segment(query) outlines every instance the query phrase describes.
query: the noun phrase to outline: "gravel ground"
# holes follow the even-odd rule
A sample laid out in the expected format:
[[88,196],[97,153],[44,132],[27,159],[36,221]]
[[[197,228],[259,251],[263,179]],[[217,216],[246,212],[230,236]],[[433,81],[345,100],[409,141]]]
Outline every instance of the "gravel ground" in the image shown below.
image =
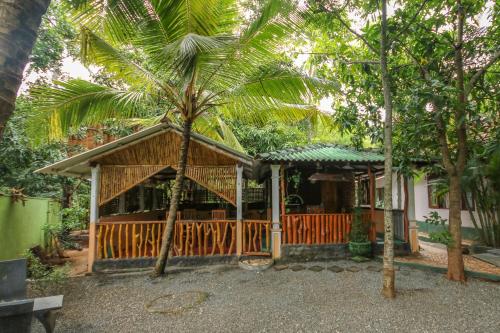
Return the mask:
[[[379,263],[371,262],[360,264],[344,261],[302,264],[306,269],[294,271],[285,267],[272,268],[263,272],[245,271],[235,266],[207,266],[194,269],[175,269],[166,278],[151,280],[147,274],[112,275],[73,278],[59,291],[65,294],[64,306],[58,317],[56,332],[359,332],[500,332],[500,284],[471,279],[465,284],[449,282],[442,275],[403,267],[396,273],[398,295],[395,300],[387,300],[380,297],[381,276]],[[189,308],[171,313],[150,313],[145,305],[162,295],[176,296],[155,304],[156,308],[165,308],[187,302],[191,304]],[[334,265],[344,268],[356,266],[361,270],[354,272],[345,270],[337,273],[316,267],[309,271],[311,266],[330,267]],[[43,332],[37,321],[34,325],[34,332]],[[193,296],[192,291],[201,291],[202,297]]]

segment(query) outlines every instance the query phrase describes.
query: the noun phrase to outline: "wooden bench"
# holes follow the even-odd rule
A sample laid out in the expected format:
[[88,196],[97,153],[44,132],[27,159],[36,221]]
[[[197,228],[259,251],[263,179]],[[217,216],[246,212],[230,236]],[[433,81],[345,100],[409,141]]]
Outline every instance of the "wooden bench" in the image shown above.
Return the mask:
[[26,259],[17,259],[15,260],[0,261],[0,332],[5,333],[22,333],[31,331],[31,324],[33,315],[41,322],[46,331],[50,333],[54,331],[56,317],[53,310],[62,309],[63,299],[63,295],[44,297],[32,299],[26,299]]

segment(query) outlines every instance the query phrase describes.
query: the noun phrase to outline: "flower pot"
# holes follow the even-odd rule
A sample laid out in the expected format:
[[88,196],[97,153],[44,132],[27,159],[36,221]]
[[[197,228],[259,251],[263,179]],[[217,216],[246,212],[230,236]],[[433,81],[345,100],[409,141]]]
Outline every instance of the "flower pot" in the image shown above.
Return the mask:
[[366,257],[371,256],[371,248],[372,246],[370,241],[362,242],[354,242],[350,241],[348,246],[351,253],[353,257],[358,256]]

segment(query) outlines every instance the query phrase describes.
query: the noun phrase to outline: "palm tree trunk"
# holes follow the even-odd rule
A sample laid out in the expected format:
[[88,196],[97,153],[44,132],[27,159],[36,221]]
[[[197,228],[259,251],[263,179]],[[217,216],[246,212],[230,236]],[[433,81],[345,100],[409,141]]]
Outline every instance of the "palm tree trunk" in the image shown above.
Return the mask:
[[182,139],[179,157],[179,161],[174,185],[166,224],[166,228],[162,237],[162,246],[155,267],[155,275],[158,276],[164,274],[165,269],[168,257],[168,252],[170,248],[180,197],[182,190],[187,164],[187,160],[191,133],[192,121],[190,120],[185,120],[183,128],[183,139]]
[[0,0],[0,138],[2,137],[4,128],[14,109],[18,90],[22,82],[24,68],[28,62],[41,22],[42,17],[45,13],[51,0]]
[[385,116],[384,135],[384,156],[385,160],[384,165],[384,247],[383,270],[383,286],[382,293],[385,298],[395,298],[394,249],[394,237],[392,207],[392,99],[390,81],[390,75],[388,70],[387,51],[388,46],[387,33],[387,5],[386,0],[382,0],[382,8],[380,50],[380,57],[382,76],[382,80],[384,99]]

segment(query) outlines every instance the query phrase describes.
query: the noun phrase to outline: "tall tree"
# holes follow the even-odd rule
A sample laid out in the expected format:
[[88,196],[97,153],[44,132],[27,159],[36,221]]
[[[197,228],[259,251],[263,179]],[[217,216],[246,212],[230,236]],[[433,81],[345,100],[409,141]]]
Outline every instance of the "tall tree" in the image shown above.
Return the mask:
[[7,121],[14,110],[17,93],[22,82],[23,72],[29,60],[29,56],[31,52],[37,36],[38,29],[41,23],[42,17],[49,6],[50,0],[1,0],[0,3],[0,140],[1,138]]
[[[410,111],[420,114],[415,119],[425,120],[419,122],[419,127],[425,130],[420,134],[434,139],[437,135],[437,140],[427,140],[428,144],[435,147],[440,156],[447,180],[449,191],[449,230],[452,240],[448,245],[448,269],[447,276],[450,280],[461,281],[465,280],[462,252],[461,221],[462,197],[462,180],[469,156],[468,149],[468,135],[472,120],[477,111],[470,99],[471,95],[477,87],[487,70],[497,62],[500,56],[498,48],[498,8],[494,7],[490,25],[482,26],[479,16],[485,14],[489,11],[487,2],[467,1],[446,2],[438,1],[427,1],[417,7],[417,2],[410,1],[394,16],[394,21],[404,26],[407,21],[416,22],[409,28],[403,29],[404,34],[399,34],[394,46],[402,54],[406,56],[400,59],[406,63],[406,69],[399,72],[401,89],[406,85],[411,98],[418,101],[416,108]],[[419,10],[410,16],[411,8],[419,8]]]
[[388,298],[395,298],[394,250],[394,236],[392,206],[392,178],[393,173],[392,160],[392,108],[391,77],[388,67],[388,52],[389,46],[388,35],[387,12],[387,0],[382,0],[381,30],[380,37],[380,61],[384,101],[385,116],[384,129],[384,156],[385,160],[384,165],[384,247],[383,270],[383,285],[382,294]]
[[48,111],[49,123],[64,132],[70,128],[84,123],[119,117],[133,117],[137,109],[149,105],[161,110],[164,115],[177,113],[182,122],[183,138],[179,153],[179,161],[162,246],[155,269],[157,275],[164,273],[185,172],[192,126],[194,122],[206,112],[227,109],[243,113],[252,111],[265,112],[278,109],[284,109],[292,112],[305,110],[302,102],[317,91],[318,82],[280,63],[282,47],[285,38],[295,33],[300,17],[290,2],[278,0],[267,1],[253,21],[246,25],[240,25],[243,13],[238,12],[237,0],[166,0],[127,0],[108,2],[90,0],[79,4],[79,20],[81,24],[82,55],[85,62],[101,66],[114,75],[114,80],[122,83],[112,87],[79,80],[58,83],[55,87],[40,90],[40,109]]

